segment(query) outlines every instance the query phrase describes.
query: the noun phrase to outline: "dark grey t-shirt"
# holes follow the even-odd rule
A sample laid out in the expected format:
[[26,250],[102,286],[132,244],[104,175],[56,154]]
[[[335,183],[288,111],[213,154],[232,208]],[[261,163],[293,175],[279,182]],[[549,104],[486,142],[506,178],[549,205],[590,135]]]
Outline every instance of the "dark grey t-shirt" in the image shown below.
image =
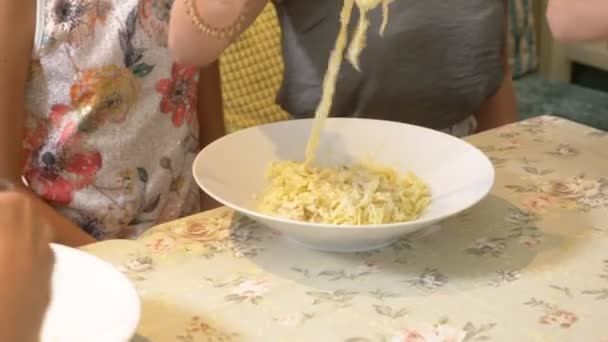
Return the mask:
[[[361,72],[356,71],[345,59],[338,80],[336,94],[333,101],[332,116],[351,116],[376,118],[411,123],[438,129],[446,128],[473,114],[483,102],[497,91],[503,77],[501,54],[504,44],[504,0],[395,0],[390,6],[391,10],[384,37],[379,36],[378,31],[382,18],[380,8],[369,13],[371,23],[366,47],[361,56]],[[339,28],[339,14],[344,1],[338,0],[283,0],[276,3],[277,10],[282,30],[282,44],[285,66],[284,79],[276,102],[294,117],[312,117],[321,96],[322,81]],[[355,26],[358,19],[358,11],[354,10],[351,27]]]

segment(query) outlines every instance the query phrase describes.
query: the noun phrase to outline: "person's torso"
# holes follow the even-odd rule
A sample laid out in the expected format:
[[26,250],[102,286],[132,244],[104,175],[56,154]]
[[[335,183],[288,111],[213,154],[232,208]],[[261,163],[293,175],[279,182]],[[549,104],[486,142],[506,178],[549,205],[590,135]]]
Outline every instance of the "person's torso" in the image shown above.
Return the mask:
[[[332,116],[361,116],[413,123],[439,129],[445,128],[473,114],[485,100],[492,96],[500,86],[504,75],[501,55],[505,40],[503,0],[399,0],[391,3],[388,23],[383,38],[378,34],[382,18],[380,7],[368,14],[371,22],[367,37],[367,47],[362,51],[360,72],[356,71],[345,59],[341,69],[333,102]],[[311,117],[322,94],[321,84],[339,28],[339,13],[344,1],[308,0],[277,0],[277,9],[282,31],[282,42],[285,66],[284,80],[278,96],[278,103],[294,117]],[[354,10],[349,37],[358,20],[358,11]]]
[[28,158],[25,169],[25,177],[33,191],[98,239],[135,237],[152,225],[187,214],[198,209],[198,191],[192,180],[191,165],[198,147],[197,99],[198,69],[174,64],[167,48],[169,15],[173,0],[39,0],[37,40],[26,97],[27,119],[25,147]]

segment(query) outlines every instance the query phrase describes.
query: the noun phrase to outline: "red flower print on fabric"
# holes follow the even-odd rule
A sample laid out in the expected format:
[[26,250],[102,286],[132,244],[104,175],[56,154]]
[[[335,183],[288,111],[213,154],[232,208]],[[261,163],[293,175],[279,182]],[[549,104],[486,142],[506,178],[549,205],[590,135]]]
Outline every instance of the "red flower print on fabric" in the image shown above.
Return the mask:
[[156,89],[163,97],[160,103],[160,111],[165,114],[171,114],[171,119],[175,127],[180,127],[185,123],[191,123],[196,110],[198,82],[198,68],[184,66],[174,63],[172,67],[172,79],[160,79],[156,84]]
[[25,151],[29,158],[25,173],[26,178],[32,190],[46,200],[58,205],[68,205],[72,202],[74,191],[90,185],[95,181],[95,177],[102,165],[102,158],[99,152],[85,148],[80,141],[77,131],[77,125],[67,115],[71,108],[64,105],[54,105],[51,110],[48,121],[38,121],[33,128],[26,131]]

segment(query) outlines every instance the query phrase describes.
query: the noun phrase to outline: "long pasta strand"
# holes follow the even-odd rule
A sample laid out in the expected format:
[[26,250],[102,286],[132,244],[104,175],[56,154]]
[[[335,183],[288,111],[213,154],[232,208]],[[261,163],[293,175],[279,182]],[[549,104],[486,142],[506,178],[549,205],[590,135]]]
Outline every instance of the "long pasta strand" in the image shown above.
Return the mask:
[[311,133],[305,153],[305,165],[310,165],[314,160],[316,151],[320,141],[320,134],[322,129],[331,109],[332,101],[335,92],[337,77],[343,60],[344,52],[346,48],[348,37],[347,31],[354,5],[354,0],[344,0],[344,4],[340,16],[340,30],[334,48],[331,53],[326,73],[324,79],[322,97],[320,102],[315,112],[315,117]]
[[360,71],[360,66],[359,62],[361,53],[366,46],[367,34],[369,27],[369,20],[368,15],[369,11],[376,9],[380,4],[382,7],[382,22],[379,31],[379,33],[382,37],[388,22],[389,12],[389,6],[394,0],[355,0],[355,3],[359,9],[360,16],[357,28],[348,50],[347,54],[347,58],[356,70]]
[[362,50],[366,47],[367,39],[367,33],[369,26],[368,11],[370,11],[366,8],[359,7],[360,13],[359,21],[352,40],[349,46],[347,54],[347,59],[356,70],[360,71],[359,61]]
[[382,20],[383,18],[380,28],[379,33],[381,37],[385,35],[384,34],[386,27],[388,23],[389,15],[389,5],[394,1],[392,0],[383,0],[382,3]]
[[366,45],[366,37],[369,26],[368,12],[382,5],[383,15],[383,19],[379,34],[383,35],[388,20],[389,4],[394,0],[345,0],[340,15],[340,28],[334,48],[331,52],[326,73],[323,82],[323,88],[321,100],[316,109],[314,122],[305,153],[305,165],[308,166],[314,161],[316,151],[320,142],[320,134],[326,120],[330,113],[335,92],[337,77],[343,61],[346,48],[348,41],[348,27],[351,18],[354,5],[356,4],[360,12],[359,22],[353,38],[348,49],[346,59],[359,71],[359,61],[361,53]]

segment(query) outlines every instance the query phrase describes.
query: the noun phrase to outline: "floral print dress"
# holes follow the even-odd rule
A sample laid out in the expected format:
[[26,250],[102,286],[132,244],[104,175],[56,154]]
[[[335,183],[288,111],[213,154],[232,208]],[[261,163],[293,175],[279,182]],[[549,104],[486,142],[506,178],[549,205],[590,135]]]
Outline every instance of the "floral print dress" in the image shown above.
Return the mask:
[[174,0],[37,0],[37,28],[34,55],[26,93],[27,125],[24,146],[26,153],[25,178],[33,191],[97,239],[135,238],[150,226],[198,211],[198,190],[193,181],[191,166],[199,146],[197,115],[198,69],[173,63],[167,47],[169,15]]

